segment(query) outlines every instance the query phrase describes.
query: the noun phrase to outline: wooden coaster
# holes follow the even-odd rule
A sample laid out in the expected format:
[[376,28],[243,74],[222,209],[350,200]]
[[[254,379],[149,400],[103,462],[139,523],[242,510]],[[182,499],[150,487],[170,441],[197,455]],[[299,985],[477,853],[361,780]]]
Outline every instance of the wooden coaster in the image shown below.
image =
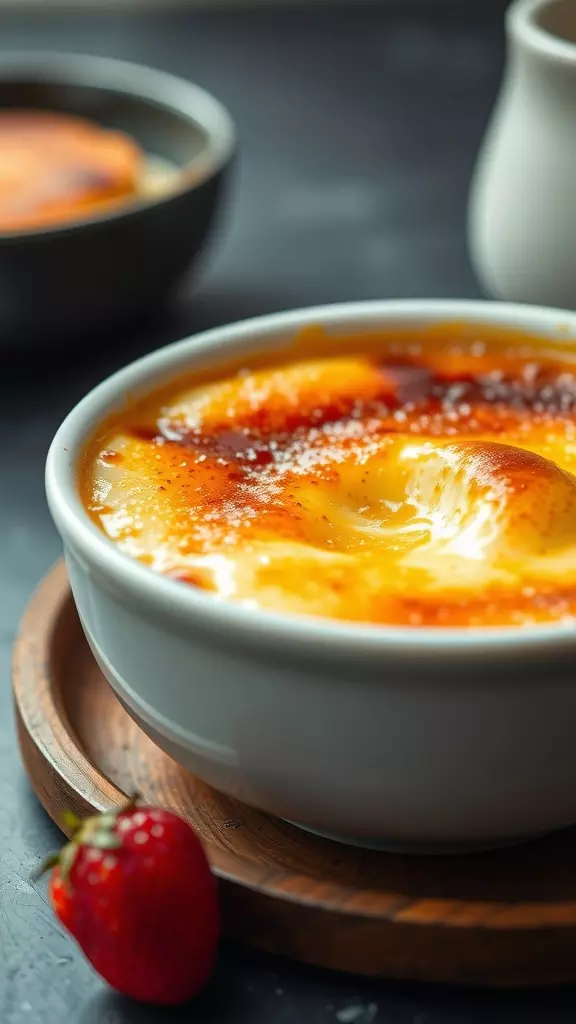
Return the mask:
[[58,822],[64,807],[82,814],[118,805],[130,791],[138,791],[146,801],[161,804],[189,818],[204,840],[214,870],[221,880],[224,932],[255,946],[329,968],[390,977],[488,985],[528,985],[576,982],[576,832],[567,832],[503,852],[455,857],[411,857],[359,850],[316,837],[219,794],[190,775],[156,747],[124,711],[95,664],[79,624],[63,565],[54,568],[35,594],[23,619],[14,654],[14,692],[22,757],[34,789],[50,815]]

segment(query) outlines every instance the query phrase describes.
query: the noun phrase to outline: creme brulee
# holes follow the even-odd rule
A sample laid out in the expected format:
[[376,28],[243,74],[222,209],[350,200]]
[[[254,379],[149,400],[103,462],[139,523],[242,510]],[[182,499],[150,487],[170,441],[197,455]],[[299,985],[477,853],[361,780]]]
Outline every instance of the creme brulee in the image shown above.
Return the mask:
[[106,129],[86,119],[56,112],[28,110],[1,110],[0,115],[0,233],[44,228],[105,212],[115,204],[140,197],[152,197],[166,191],[175,178],[175,171],[165,162],[148,156],[136,141],[124,132]]
[[122,551],[162,574],[253,607],[381,624],[449,626],[520,625],[576,617],[576,356],[550,342],[449,325],[416,335],[362,336],[328,341],[304,337],[284,360],[232,368],[219,377],[181,379],[109,420],[89,447],[82,467],[81,494],[92,517]]

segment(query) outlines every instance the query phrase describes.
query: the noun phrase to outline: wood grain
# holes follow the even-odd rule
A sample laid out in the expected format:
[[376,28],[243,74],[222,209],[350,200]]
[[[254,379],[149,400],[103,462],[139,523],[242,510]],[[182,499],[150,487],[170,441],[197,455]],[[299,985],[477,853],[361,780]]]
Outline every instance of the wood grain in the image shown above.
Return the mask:
[[37,796],[56,821],[65,807],[84,814],[119,804],[129,792],[137,790],[146,801],[162,804],[189,818],[205,841],[213,869],[220,879],[225,932],[261,948],[326,967],[372,975],[485,985],[538,985],[576,982],[576,831],[570,831],[506,851],[455,857],[412,857],[360,850],[316,837],[252,809],[205,786],[158,749],[127,714],[106,683],[87,646],[72,601],[64,567],[59,564],[39,587],[24,617],[14,653],[14,692],[20,745],[24,763]]

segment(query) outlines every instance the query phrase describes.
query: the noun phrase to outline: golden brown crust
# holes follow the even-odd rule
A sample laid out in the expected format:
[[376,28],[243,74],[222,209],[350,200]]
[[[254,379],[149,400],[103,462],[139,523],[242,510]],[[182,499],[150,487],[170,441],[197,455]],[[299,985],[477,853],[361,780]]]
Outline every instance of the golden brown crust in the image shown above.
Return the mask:
[[259,606],[358,621],[407,625],[514,625],[576,617],[576,380],[569,354],[542,357],[531,342],[507,351],[470,342],[454,344],[447,329],[444,345],[399,350],[393,339],[383,336],[378,350],[362,351],[362,339],[349,339],[348,355],[294,360],[282,366],[235,373],[211,383],[175,382],[172,391],[143,402],[109,425],[88,452],[82,484],[84,500],[95,520],[123,550],[159,571],[227,597]]
[[65,222],[91,214],[107,204],[133,196],[138,189],[142,168],[142,153],[136,142],[123,133],[105,130],[89,121],[67,115],[47,112],[9,110],[0,112],[0,231],[27,230]]

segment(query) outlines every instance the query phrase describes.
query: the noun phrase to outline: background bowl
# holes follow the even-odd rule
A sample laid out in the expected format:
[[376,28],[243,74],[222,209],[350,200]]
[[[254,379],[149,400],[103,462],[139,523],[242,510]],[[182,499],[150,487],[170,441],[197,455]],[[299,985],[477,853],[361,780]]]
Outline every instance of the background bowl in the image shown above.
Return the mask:
[[35,108],[83,116],[103,126],[126,131],[138,141],[149,156],[164,159],[177,168],[174,184],[159,196],[124,202],[100,214],[37,230],[0,233],[0,347],[12,346],[26,340],[61,339],[99,329],[111,322],[134,316],[166,295],[190,269],[202,249],[211,228],[234,147],[234,127],[228,114],[217,100],[193,84],[149,68],[101,57],[51,54],[23,54],[0,58],[0,108]]
[[99,385],[72,411],[56,435],[47,460],[47,492],[52,515],[63,540],[73,593],[89,643],[106,677],[129,711],[162,748],[208,783],[262,809],[316,831],[366,845],[443,849],[504,843],[576,823],[576,687],[574,677],[575,632],[571,622],[522,628],[418,628],[378,627],[248,609],[158,575],[120,552],[90,519],[80,501],[76,479],[78,462],[91,431],[112,411],[121,407],[126,393],[136,396],[192,368],[213,368],[227,358],[288,349],[295,333],[312,322],[335,334],[425,327],[451,321],[487,325],[524,330],[576,349],[576,315],[543,308],[477,302],[409,301],[353,304],[279,314],[213,330],[152,353]]

